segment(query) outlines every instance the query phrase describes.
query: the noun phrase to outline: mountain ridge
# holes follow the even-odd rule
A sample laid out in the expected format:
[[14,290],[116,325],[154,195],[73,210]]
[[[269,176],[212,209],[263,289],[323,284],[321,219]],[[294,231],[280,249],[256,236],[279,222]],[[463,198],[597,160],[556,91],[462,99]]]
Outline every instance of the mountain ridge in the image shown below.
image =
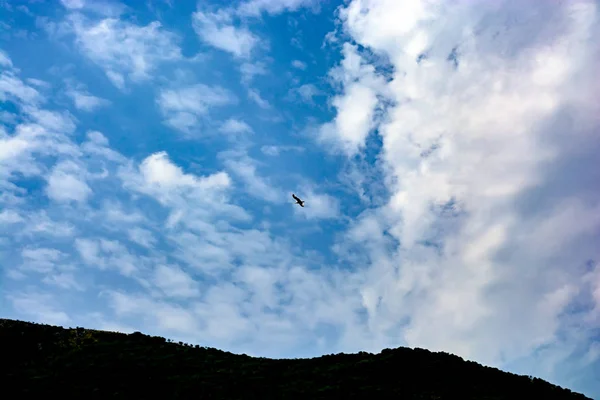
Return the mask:
[[376,354],[364,352],[350,354],[340,353],[311,358],[281,359],[247,356],[202,346],[174,342],[159,336],[151,336],[138,332],[129,334],[77,327],[69,328],[10,319],[0,319],[0,349],[2,355],[4,389],[26,395],[57,395],[62,397],[129,398],[163,395],[169,398],[243,399],[250,398],[360,398],[447,399],[590,399],[583,395],[536,378],[514,374],[479,364],[445,352],[432,352],[426,349],[401,347],[383,350]]

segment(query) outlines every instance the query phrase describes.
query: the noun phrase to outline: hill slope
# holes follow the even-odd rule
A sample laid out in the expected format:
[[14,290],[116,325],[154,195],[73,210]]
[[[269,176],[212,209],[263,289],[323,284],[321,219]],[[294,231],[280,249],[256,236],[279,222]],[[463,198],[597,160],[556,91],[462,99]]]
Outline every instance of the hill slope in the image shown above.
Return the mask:
[[219,399],[274,398],[279,399],[302,398],[308,399],[323,398],[470,399],[588,399],[586,397],[537,379],[511,374],[477,364],[446,353],[433,353],[426,350],[402,348],[387,350],[375,355],[368,353],[331,355],[311,359],[277,360],[237,355],[215,349],[172,343],[163,338],[144,335],[138,332],[129,335],[81,328],[71,329],[4,319],[0,319],[0,349],[3,392],[14,393],[13,397],[40,395],[64,399],[82,396],[86,398],[169,398]]

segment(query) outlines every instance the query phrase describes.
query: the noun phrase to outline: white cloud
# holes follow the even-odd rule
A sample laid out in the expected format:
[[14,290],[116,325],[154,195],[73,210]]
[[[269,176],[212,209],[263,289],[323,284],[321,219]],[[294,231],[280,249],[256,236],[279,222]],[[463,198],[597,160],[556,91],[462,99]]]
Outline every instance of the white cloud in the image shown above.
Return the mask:
[[152,248],[156,243],[156,239],[152,233],[148,230],[139,227],[135,227],[128,230],[128,235],[130,240],[141,245],[145,247]]
[[58,112],[46,110],[35,107],[30,107],[26,106],[28,114],[36,123],[47,131],[51,135],[57,134],[68,135],[72,134],[75,130],[76,126],[73,117],[68,111]]
[[7,211],[6,209],[1,211],[0,214],[0,222],[3,224],[13,224],[18,223],[23,221],[23,219],[19,213],[13,210],[8,209]]
[[293,60],[291,64],[293,67],[301,70],[305,70],[307,67],[306,63],[303,62],[299,60]]
[[140,225],[146,223],[146,218],[141,211],[129,206],[129,209],[125,209],[120,202],[111,200],[105,200],[100,212],[103,219],[110,223],[117,223],[129,225]]
[[242,76],[241,82],[245,85],[250,84],[254,77],[260,75],[265,75],[269,73],[264,63],[259,61],[259,62],[250,63],[248,62],[243,63],[240,67],[240,72]]
[[90,155],[98,156],[105,160],[121,164],[125,163],[127,159],[122,155],[115,151],[109,148],[109,141],[101,132],[95,131],[88,131],[86,134],[87,140],[81,145],[81,149],[85,154]]
[[126,21],[114,18],[106,18],[99,21],[91,21],[79,14],[72,14],[69,18],[70,28],[75,35],[77,44],[83,53],[104,70],[108,77],[118,88],[123,89],[127,79],[137,82],[152,78],[152,74],[161,63],[182,59],[181,51],[177,43],[178,39],[174,34],[163,29],[158,21],[152,22],[145,26],[137,26]]
[[304,186],[299,189],[297,195],[306,202],[304,208],[298,207],[294,207],[294,213],[302,218],[313,219],[323,219],[336,218],[340,216],[339,205],[339,201],[335,198],[327,194],[316,192],[313,188]]
[[256,103],[258,106],[264,109],[268,109],[272,107],[271,106],[268,101],[262,98],[259,91],[256,89],[248,89],[248,95],[249,99]]
[[167,152],[159,152],[148,157],[140,164],[140,171],[145,183],[151,186],[170,188],[191,187],[206,190],[210,190],[214,188],[226,188],[230,184],[228,176],[224,173],[220,173],[206,177],[200,178],[190,174],[185,174],[180,167],[173,164],[168,158]]
[[90,94],[87,91],[83,90],[70,89],[72,90],[67,91],[67,95],[71,97],[73,101],[76,108],[83,111],[93,111],[103,106],[107,106],[111,103],[107,100]]
[[325,93],[312,84],[304,84],[297,88],[290,89],[290,94],[293,95],[297,94],[304,102],[311,104],[314,102],[313,98],[317,96],[321,96],[325,94]]
[[[59,157],[76,157],[80,154],[76,145],[71,141],[70,136],[76,128],[72,116],[66,112],[60,113],[39,108],[45,100],[37,90],[26,84],[17,76],[18,70],[4,71],[0,77],[0,97],[15,104],[20,110],[19,118],[13,118],[14,126],[8,127],[3,126],[0,130],[0,186],[3,192],[0,196],[0,202],[16,205],[25,201],[27,192],[12,181],[18,175],[27,178],[44,175],[47,168],[43,161],[46,156]],[[59,183],[58,176],[54,176],[53,183]]]
[[99,14],[105,16],[109,16],[116,17],[123,13],[127,7],[126,5],[109,0],[97,0],[93,1],[87,0],[61,0],[62,5],[71,11],[87,11]]
[[83,291],[84,287],[76,280],[75,276],[71,273],[65,272],[49,275],[44,277],[42,281],[49,285],[55,286],[61,289],[74,289],[79,291]]
[[35,322],[64,326],[70,322],[71,322],[71,318],[63,311],[59,311],[56,302],[52,296],[44,293],[37,293],[29,292],[15,295],[10,293],[7,297],[12,303],[14,308],[25,315],[31,316]]
[[178,267],[172,266],[158,265],[154,272],[154,284],[163,291],[167,296],[171,297],[188,298],[198,296],[200,292],[199,292],[196,281],[191,278],[187,273]]
[[[533,1],[482,5],[466,2],[454,8],[443,2],[354,0],[341,10],[345,30],[358,43],[390,61],[391,80],[378,77],[373,66],[360,57],[353,46],[345,43],[343,64],[331,74],[343,86],[345,92],[332,101],[338,112],[336,119],[321,129],[327,143],[335,143],[352,157],[364,147],[370,130],[376,127],[383,143],[382,156],[390,200],[386,205],[360,219],[345,239],[361,244],[371,265],[362,291],[371,340],[379,345],[388,341],[383,332],[401,333],[405,344],[455,353],[487,364],[500,365],[529,357],[543,345],[556,348],[553,366],[565,357],[559,351],[583,343],[567,341],[574,336],[588,341],[593,327],[581,317],[579,328],[567,322],[566,310],[583,290],[582,270],[586,260],[600,257],[593,233],[600,225],[598,210],[600,197],[585,185],[566,182],[592,182],[592,155],[600,146],[592,134],[600,125],[596,110],[584,104],[594,104],[594,74],[590,66],[599,64],[598,54],[591,51],[593,33],[598,31],[596,2],[583,1],[547,8]],[[386,96],[392,105],[378,117],[376,96]],[[504,25],[517,15],[524,23]],[[448,57],[458,45],[457,58]]]
[[79,202],[85,202],[92,193],[91,189],[86,182],[84,177],[85,173],[81,171],[81,167],[71,161],[67,161],[56,165],[52,170],[48,178],[48,184],[46,191],[49,198],[58,202],[68,202],[72,201]]
[[[379,103],[378,95],[385,93],[384,79],[376,75],[374,66],[365,62],[359,53],[356,46],[345,43],[343,47],[343,59],[340,66],[332,70],[331,74],[334,80],[344,85],[344,94],[333,97],[332,104],[337,110],[337,114],[334,120],[321,126],[318,138],[324,143],[330,145],[337,145],[337,148],[350,155],[354,155],[361,150],[368,135],[376,127],[375,114]],[[313,93],[309,88],[305,88],[304,95],[312,97]]]
[[230,91],[218,86],[209,86],[202,84],[197,84],[189,86],[175,89],[165,89],[161,90],[157,102],[163,114],[166,118],[165,124],[185,133],[189,133],[199,124],[199,118],[207,114],[210,108],[236,103],[237,99]]
[[19,101],[29,104],[37,104],[42,100],[42,96],[36,89],[26,85],[19,79],[14,74],[12,71],[4,71],[0,73],[0,100],[6,101],[8,99],[16,99]]
[[84,7],[85,5],[85,0],[61,0],[62,5],[67,8],[70,9],[80,9]]
[[147,259],[134,255],[119,240],[111,240],[103,238],[77,238],[75,241],[75,247],[83,263],[100,270],[111,270],[116,272],[125,277],[137,279],[142,271],[147,268]]
[[257,197],[269,202],[280,203],[282,200],[281,190],[276,188],[264,178],[257,173],[257,161],[244,154],[240,154],[233,152],[224,152],[219,155],[223,160],[228,170],[241,179],[244,183],[246,188],[246,192],[253,197]]
[[26,225],[23,229],[20,234],[25,235],[30,237],[43,235],[49,237],[69,237],[73,235],[76,230],[72,223],[57,221],[49,217],[46,211],[43,210],[35,213],[28,213]]
[[232,221],[250,219],[249,215],[242,209],[228,202],[229,194],[232,184],[229,175],[223,171],[204,176],[198,176],[184,172],[182,168],[171,162],[164,151],[147,156],[137,168],[131,164],[121,167],[118,174],[125,188],[134,192],[145,194],[156,199],[163,206],[170,210],[170,214],[165,224],[169,227],[174,227],[180,224],[187,224],[203,223],[227,215]]
[[12,67],[12,62],[10,58],[4,51],[0,50],[0,66],[7,67]]
[[208,12],[198,11],[192,14],[193,26],[197,34],[201,40],[214,47],[230,53],[237,58],[249,58],[254,48],[259,44],[260,40],[257,36],[251,33],[246,27],[234,27],[232,13],[228,10],[220,10],[216,12]]
[[237,12],[242,15],[247,16],[258,17],[264,12],[274,15],[287,11],[293,12],[303,7],[314,7],[319,3],[314,0],[249,0],[239,4]]
[[271,145],[265,145],[261,147],[261,151],[266,155],[273,156],[278,156],[281,152],[288,151],[297,151],[301,152],[305,150],[304,147],[299,146]]
[[95,241],[89,239],[81,238],[77,238],[75,241],[75,246],[83,261],[88,264],[99,265],[103,262],[99,256],[99,244]]
[[21,266],[21,270],[34,271],[41,273],[48,273],[53,271],[58,262],[65,258],[66,254],[58,250],[51,248],[33,248],[29,247],[23,249],[21,252],[21,256],[23,260],[23,265]]
[[252,133],[253,131],[249,125],[243,121],[236,119],[231,118],[225,121],[219,129],[221,132],[229,134]]

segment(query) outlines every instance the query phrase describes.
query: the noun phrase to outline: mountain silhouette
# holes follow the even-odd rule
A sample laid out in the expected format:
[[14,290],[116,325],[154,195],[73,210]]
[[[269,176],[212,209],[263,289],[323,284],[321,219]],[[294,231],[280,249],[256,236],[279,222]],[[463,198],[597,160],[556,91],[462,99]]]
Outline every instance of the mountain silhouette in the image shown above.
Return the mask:
[[3,391],[13,398],[97,398],[141,399],[146,398],[187,399],[460,399],[496,400],[505,399],[588,399],[583,395],[564,389],[537,378],[516,375],[468,361],[454,355],[407,348],[386,349],[379,353],[338,354],[309,359],[271,359],[238,355],[212,348],[173,342],[162,337],[148,336],[138,332],[127,334],[79,328],[65,328],[0,318],[0,371]]

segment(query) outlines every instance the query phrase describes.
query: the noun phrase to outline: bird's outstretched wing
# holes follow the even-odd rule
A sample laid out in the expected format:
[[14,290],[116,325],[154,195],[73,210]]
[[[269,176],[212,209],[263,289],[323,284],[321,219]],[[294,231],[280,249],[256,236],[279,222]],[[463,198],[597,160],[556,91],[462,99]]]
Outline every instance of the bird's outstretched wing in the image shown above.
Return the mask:
[[301,202],[301,200],[294,194],[292,194],[292,197],[297,201]]

